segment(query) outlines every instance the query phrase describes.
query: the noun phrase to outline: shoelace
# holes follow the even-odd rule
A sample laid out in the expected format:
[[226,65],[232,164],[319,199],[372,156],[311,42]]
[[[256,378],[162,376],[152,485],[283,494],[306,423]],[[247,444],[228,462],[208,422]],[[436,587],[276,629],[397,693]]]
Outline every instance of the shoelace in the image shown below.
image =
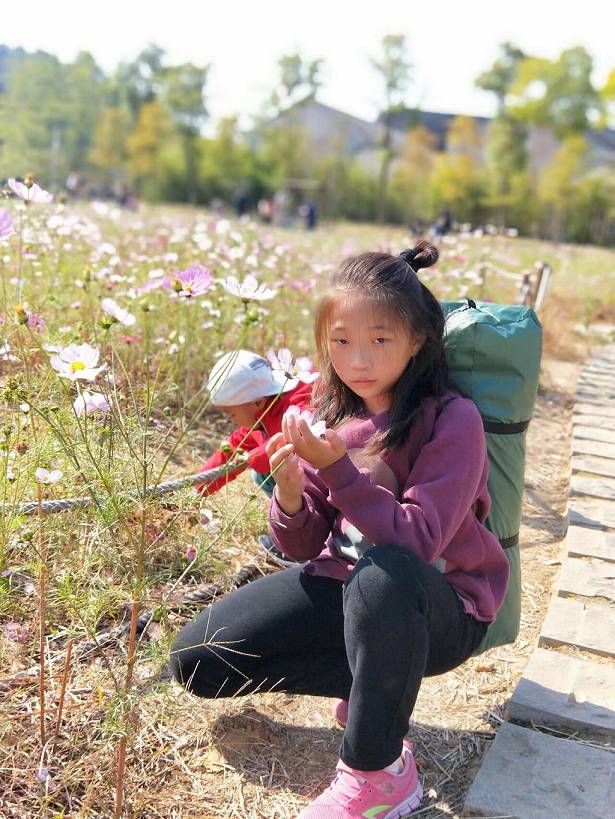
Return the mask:
[[342,807],[344,807],[343,803],[338,800],[335,791],[335,786],[339,779],[341,779],[343,775],[347,775],[353,778],[356,782],[358,786],[356,793],[352,793],[348,795],[348,799],[354,798],[358,793],[361,786],[367,786],[370,790],[373,789],[373,785],[369,780],[362,776],[356,771],[344,768],[337,771],[335,778],[328,789],[331,793],[333,799]]

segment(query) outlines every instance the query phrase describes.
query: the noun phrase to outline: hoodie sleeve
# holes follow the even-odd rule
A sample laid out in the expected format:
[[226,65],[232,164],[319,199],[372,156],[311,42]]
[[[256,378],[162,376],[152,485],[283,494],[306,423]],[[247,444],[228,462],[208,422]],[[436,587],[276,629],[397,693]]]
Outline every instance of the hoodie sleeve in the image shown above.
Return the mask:
[[295,515],[287,515],[278,504],[275,490],[269,508],[269,527],[272,538],[276,545],[285,553],[297,560],[302,561],[313,559],[320,554],[336,520],[337,510],[327,501],[328,489],[312,467],[306,462],[302,461],[306,476],[306,490],[303,495],[303,506]]
[[358,470],[347,455],[327,468],[318,471],[318,477],[328,489],[330,502],[368,539],[377,544],[396,544],[406,547],[431,563],[441,554],[458,530],[477,498],[479,488],[485,479],[487,467],[486,448],[481,416],[471,400],[459,398],[452,401],[442,410],[437,418],[432,438],[423,446],[410,471],[399,502],[390,490],[370,483],[369,473]]
[[[268,461],[265,451],[265,434],[259,430],[249,431],[248,427],[240,427],[231,434],[225,443],[203,463],[198,471],[203,472],[225,464],[239,448],[248,453],[248,463],[259,472],[268,472]],[[196,491],[203,496],[211,495],[240,475],[243,470],[240,470],[230,475],[222,477],[211,483],[202,483],[195,486]]]

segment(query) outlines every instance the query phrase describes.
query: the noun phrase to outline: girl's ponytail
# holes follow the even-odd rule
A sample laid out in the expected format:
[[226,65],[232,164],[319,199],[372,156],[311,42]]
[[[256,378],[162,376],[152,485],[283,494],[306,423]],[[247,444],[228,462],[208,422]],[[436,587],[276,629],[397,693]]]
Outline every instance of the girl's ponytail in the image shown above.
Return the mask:
[[420,240],[413,248],[402,251],[399,256],[410,265],[415,272],[420,269],[429,267],[435,264],[439,257],[439,251],[432,243],[426,240]]

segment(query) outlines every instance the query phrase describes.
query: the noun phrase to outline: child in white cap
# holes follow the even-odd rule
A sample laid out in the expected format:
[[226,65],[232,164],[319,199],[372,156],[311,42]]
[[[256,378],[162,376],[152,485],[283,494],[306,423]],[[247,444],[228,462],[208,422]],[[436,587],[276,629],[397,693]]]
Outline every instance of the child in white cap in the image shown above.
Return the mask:
[[[255,481],[268,497],[272,496],[275,481],[270,477],[269,460],[265,450],[266,444],[273,435],[281,432],[284,413],[293,405],[302,410],[311,406],[312,383],[304,383],[296,379],[288,379],[283,372],[273,369],[266,358],[246,350],[228,352],[216,362],[207,380],[207,387],[212,405],[230,416],[237,427],[222,446],[208,458],[199,471],[203,472],[217,467],[227,462],[239,448],[247,455],[248,465],[252,468]],[[208,483],[198,484],[195,489],[203,496],[212,494],[241,474],[241,470]],[[268,542],[260,544],[274,557],[280,557],[274,547],[269,548],[270,537],[262,536]],[[280,559],[276,562],[287,564]]]

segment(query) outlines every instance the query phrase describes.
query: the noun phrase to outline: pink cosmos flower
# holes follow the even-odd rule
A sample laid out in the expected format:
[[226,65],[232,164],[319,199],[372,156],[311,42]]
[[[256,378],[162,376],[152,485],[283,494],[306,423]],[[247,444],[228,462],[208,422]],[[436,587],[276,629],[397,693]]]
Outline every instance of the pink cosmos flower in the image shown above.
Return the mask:
[[46,322],[40,315],[36,314],[30,314],[26,323],[28,328],[34,331],[41,331],[45,330],[46,326]]
[[164,285],[165,281],[169,281],[169,279],[160,279],[156,280],[152,280],[145,283],[136,288],[136,295],[142,295],[152,291],[159,288]]
[[294,362],[291,351],[286,348],[282,348],[276,353],[271,349],[267,352],[267,357],[271,364],[273,370],[282,372],[291,380],[297,379],[304,383],[312,383],[319,377],[319,373],[311,371],[313,364],[312,360],[308,357],[298,357]]
[[2,208],[0,211],[0,239],[6,238],[12,233],[13,229],[13,220],[7,208]]
[[81,416],[85,411],[86,417],[97,411],[107,413],[110,409],[110,404],[102,393],[95,392],[91,392],[84,390],[73,403],[74,410],[77,416]]
[[29,185],[12,178],[8,179],[8,185],[15,195],[27,202],[35,202],[45,204],[53,201],[53,195],[46,191],[34,182]]
[[27,627],[13,621],[8,621],[5,626],[6,634],[8,639],[22,644],[27,642],[29,634]]
[[163,286],[176,297],[183,298],[187,300],[205,293],[211,286],[213,279],[211,272],[207,268],[199,266],[190,267],[183,271],[179,271],[172,276],[164,279]]

